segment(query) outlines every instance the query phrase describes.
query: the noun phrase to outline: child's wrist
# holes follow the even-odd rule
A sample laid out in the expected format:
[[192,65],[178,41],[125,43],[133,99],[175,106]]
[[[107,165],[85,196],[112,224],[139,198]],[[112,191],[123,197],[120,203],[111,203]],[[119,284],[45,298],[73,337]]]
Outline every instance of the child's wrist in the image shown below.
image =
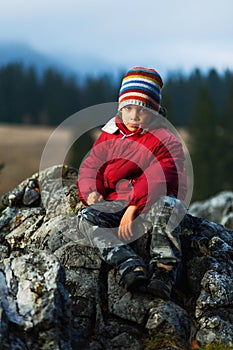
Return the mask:
[[137,205],[131,204],[130,204],[127,209],[128,210],[135,212],[138,212],[139,209]]

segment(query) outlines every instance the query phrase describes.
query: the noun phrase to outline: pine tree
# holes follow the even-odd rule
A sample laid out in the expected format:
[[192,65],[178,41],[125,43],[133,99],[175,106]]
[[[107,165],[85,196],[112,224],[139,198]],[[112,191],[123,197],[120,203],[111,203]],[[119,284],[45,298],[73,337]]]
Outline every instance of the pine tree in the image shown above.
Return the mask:
[[233,75],[229,84],[228,93],[226,97],[226,103],[225,108],[222,112],[221,116],[219,118],[218,134],[219,142],[219,152],[221,153],[218,160],[219,166],[221,170],[219,173],[220,177],[219,181],[221,182],[223,190],[233,190],[233,181],[232,177],[233,171],[233,158],[232,154],[233,146],[233,103],[232,105],[233,97]]
[[217,116],[215,112],[214,106],[207,88],[204,85],[199,89],[194,107],[192,122],[189,129],[191,140],[191,158],[193,163],[194,175],[194,188],[193,199],[196,200],[204,199],[215,193],[219,188],[218,177],[219,179],[218,173],[219,169],[216,160],[219,152],[218,149],[217,122]]

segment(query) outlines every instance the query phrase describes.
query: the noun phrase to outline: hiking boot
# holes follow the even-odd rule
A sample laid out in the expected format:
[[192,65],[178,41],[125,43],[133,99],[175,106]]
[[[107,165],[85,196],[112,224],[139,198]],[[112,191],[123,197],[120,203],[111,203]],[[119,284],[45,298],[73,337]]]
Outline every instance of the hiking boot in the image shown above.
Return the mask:
[[138,266],[131,270],[126,271],[121,280],[121,283],[127,290],[128,291],[132,292],[138,290],[138,288],[142,287],[147,285],[149,281],[147,276],[147,272],[145,268],[140,266]]
[[176,270],[174,266],[173,269],[170,265],[168,269],[155,266],[154,265],[153,272],[153,273],[149,283],[147,287],[147,292],[158,298],[164,299],[165,300],[169,300],[171,296],[171,294],[172,288],[175,282]]

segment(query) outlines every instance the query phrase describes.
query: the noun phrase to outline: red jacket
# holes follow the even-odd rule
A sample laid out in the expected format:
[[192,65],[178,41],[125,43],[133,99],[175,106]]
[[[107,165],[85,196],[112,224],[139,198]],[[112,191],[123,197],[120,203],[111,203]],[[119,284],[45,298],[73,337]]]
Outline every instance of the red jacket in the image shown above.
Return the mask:
[[185,199],[187,186],[186,175],[184,164],[185,159],[181,142],[166,128],[152,129],[147,132],[140,128],[136,132],[132,133],[126,128],[119,117],[115,117],[108,122],[104,127],[100,136],[94,144],[89,156],[83,162],[80,167],[79,179],[77,183],[78,187],[79,196],[82,202],[87,205],[86,199],[91,191],[96,191],[103,195],[105,200],[126,200],[128,205],[133,204],[138,206],[140,213],[143,209],[148,210],[151,205],[162,196],[172,194],[181,200]]

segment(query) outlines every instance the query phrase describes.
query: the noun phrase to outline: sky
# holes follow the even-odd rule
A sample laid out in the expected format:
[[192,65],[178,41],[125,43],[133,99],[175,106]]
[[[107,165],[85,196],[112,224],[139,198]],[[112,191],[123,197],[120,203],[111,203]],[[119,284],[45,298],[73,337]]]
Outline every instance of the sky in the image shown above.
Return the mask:
[[[107,66],[128,68],[137,65],[154,67],[162,74],[175,70],[187,72],[198,67],[204,71],[214,67],[220,71],[227,69],[233,69],[233,27],[232,23],[233,7],[233,0],[159,0],[81,0],[0,0],[0,42],[20,42],[28,44],[45,54],[51,54],[59,58],[75,61],[80,55],[87,58],[94,57],[105,62]],[[90,66],[90,70],[95,68]]]

